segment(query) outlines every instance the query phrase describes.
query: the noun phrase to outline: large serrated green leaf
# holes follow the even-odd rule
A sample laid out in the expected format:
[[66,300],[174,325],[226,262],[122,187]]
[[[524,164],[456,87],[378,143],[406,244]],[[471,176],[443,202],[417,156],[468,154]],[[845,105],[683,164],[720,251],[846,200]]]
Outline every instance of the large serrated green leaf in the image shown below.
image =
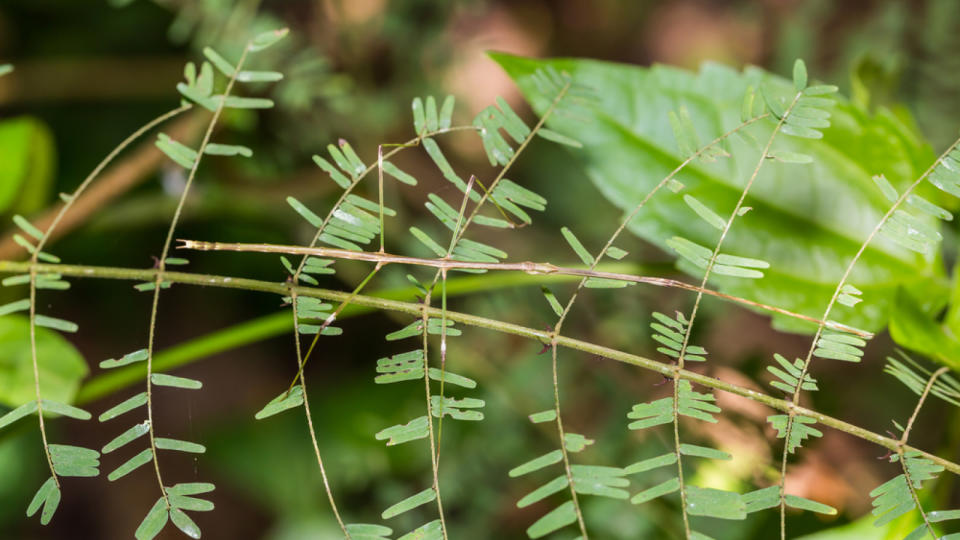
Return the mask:
[[[810,155],[814,162],[803,167],[766,159],[746,203],[752,209],[740,227],[735,223],[723,244],[726,252],[766,259],[771,265],[762,279],[747,280],[718,276],[714,283],[724,292],[819,317],[850,259],[890,205],[870,177],[882,173],[899,190],[917,178],[933,160],[932,151],[912,129],[884,108],[869,117],[841,97],[831,110],[830,127],[823,129],[823,140],[778,136],[773,149]],[[742,72],[708,62],[697,73],[665,66],[646,68],[588,60],[534,60],[502,54],[492,54],[540,114],[550,105],[550,96],[541,93],[534,82],[536,70],[548,67],[569,73],[576,83],[592,88],[596,100],[578,105],[576,115],[552,115],[547,122],[549,129],[581,140],[585,147],[572,154],[583,163],[592,181],[610,201],[627,212],[684,159],[675,148],[667,112],[685,107],[701,139],[707,141],[739,125],[742,100],[748,86],[772,86],[794,95],[791,81],[751,67]],[[940,266],[883,239],[874,239],[850,278],[871,303],[839,314],[841,322],[872,330],[882,327],[896,287],[904,284],[918,297],[942,295],[945,286]],[[758,160],[761,150],[745,138],[733,137],[726,142],[733,158],[692,164],[676,178],[687,187],[685,192],[717,208],[732,208]],[[715,244],[716,230],[704,221],[692,219],[683,198],[667,193],[653,198],[630,224],[631,231],[669,251],[665,242],[676,235],[709,247]],[[765,120],[750,128],[754,140],[765,141],[775,123]],[[775,320],[780,327],[810,331],[811,325],[779,317]]]

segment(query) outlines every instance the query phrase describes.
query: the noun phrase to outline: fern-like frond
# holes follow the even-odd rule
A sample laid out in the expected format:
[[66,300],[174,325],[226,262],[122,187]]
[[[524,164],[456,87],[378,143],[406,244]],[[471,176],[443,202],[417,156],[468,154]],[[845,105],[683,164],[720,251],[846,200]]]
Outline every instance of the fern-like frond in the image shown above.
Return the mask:
[[[798,391],[798,384],[801,390],[814,391],[818,390],[817,383],[815,379],[808,373],[803,373],[804,361],[798,358],[792,363],[778,353],[773,356],[782,369],[775,366],[768,366],[766,369],[780,380],[771,380],[770,385],[790,395]],[[800,377],[803,376],[803,383],[800,385]]]
[[[906,386],[918,396],[922,395],[928,381],[932,374],[931,372],[902,351],[898,351],[902,361],[892,357],[887,357],[887,364],[884,368],[884,372],[893,376]],[[960,382],[954,377],[948,374],[942,374],[935,379],[931,385],[929,392],[940,399],[955,406],[960,407]]]
[[713,259],[712,274],[736,277],[756,279],[764,277],[762,270],[770,267],[769,263],[759,259],[719,253],[714,260],[712,250],[682,237],[674,237],[665,242],[686,262],[696,267],[704,269],[708,268]]
[[[656,332],[651,337],[664,346],[657,348],[657,351],[675,359],[679,358],[685,334],[688,330],[689,321],[681,312],[677,311],[674,319],[658,312],[651,313],[654,320],[649,326]],[[693,345],[688,342],[684,355],[686,361],[699,362],[705,361],[707,352],[703,347]]]
[[822,432],[811,426],[817,422],[814,418],[801,415],[794,415],[788,435],[788,423],[790,420],[790,416],[785,414],[767,416],[767,420],[776,431],[778,438],[786,438],[786,449],[788,453],[794,453],[796,449],[802,445],[804,440],[811,437],[822,437]]
[[[830,113],[828,109],[836,104],[834,99],[826,97],[837,92],[838,87],[830,85],[808,86],[807,70],[803,61],[798,58],[794,65],[794,89],[799,95],[788,94],[769,85],[761,85],[761,91],[767,107],[783,124],[781,130],[784,134],[811,139],[821,139],[824,135],[820,130],[830,126]],[[805,157],[793,162],[809,162]]]

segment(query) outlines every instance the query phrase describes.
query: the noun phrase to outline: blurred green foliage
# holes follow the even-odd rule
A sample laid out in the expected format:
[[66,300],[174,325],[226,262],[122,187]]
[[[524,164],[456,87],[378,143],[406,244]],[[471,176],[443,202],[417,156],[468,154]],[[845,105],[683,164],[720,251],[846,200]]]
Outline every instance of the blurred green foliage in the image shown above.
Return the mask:
[[[958,8],[953,0],[930,0],[917,7],[901,2],[617,2],[516,2],[485,0],[374,2],[365,16],[345,1],[150,1],[78,3],[65,0],[6,0],[0,8],[0,59],[17,63],[12,91],[0,85],[0,211],[33,213],[55,202],[55,193],[71,189],[114,144],[150,116],[173,105],[183,59],[197,59],[206,44],[231,54],[252,31],[281,24],[293,26],[293,38],[263,63],[286,73],[286,81],[262,93],[278,102],[275,113],[227,115],[223,140],[253,147],[257,157],[244,164],[216,163],[204,169],[182,233],[185,237],[287,243],[303,240],[305,232],[282,200],[291,193],[320,206],[333,201],[308,157],[339,137],[347,137],[369,162],[378,143],[409,138],[409,99],[451,86],[483,87],[491,71],[470,72],[456,56],[469,44],[546,56],[584,56],[642,64],[663,60],[695,69],[704,58],[722,59],[735,67],[755,62],[774,72],[787,73],[794,57],[809,58],[812,74],[845,87],[852,101],[842,107],[849,131],[827,137],[842,152],[866,127],[877,138],[895,137],[880,164],[895,154],[913,156],[905,169],[887,177],[900,182],[931,159],[929,150],[908,119],[912,115],[936,149],[955,137],[960,81],[955,75]],[[258,424],[251,417],[289,379],[294,361],[291,340],[284,336],[216,356],[186,369],[210,382],[204,396],[166,405],[162,413],[170,429],[202,433],[210,453],[195,461],[174,464],[187,477],[209,468],[218,479],[217,504],[229,509],[197,518],[211,537],[286,539],[323,536],[337,530],[326,508],[302,419],[294,413]],[[530,521],[513,503],[533,486],[510,481],[505,472],[522,451],[552,449],[551,433],[530,426],[524,416],[550,404],[548,377],[549,363],[534,344],[484,332],[469,332],[450,354],[460,371],[483,381],[486,421],[444,434],[445,462],[441,483],[456,521],[453,538],[488,538],[491,517],[503,525],[504,538],[520,535]],[[372,385],[374,359],[390,350],[378,338],[399,323],[381,314],[345,323],[345,330],[313,368],[321,450],[329,459],[334,489],[357,518],[377,519],[378,510],[422,487],[426,458],[415,451],[385,452],[371,433],[420,410],[422,397]],[[622,167],[590,176],[613,204],[604,203],[580,168],[584,159],[545,144],[532,147],[511,178],[549,198],[549,212],[521,235],[527,242],[504,238],[516,259],[557,259],[553,241],[560,224],[571,224],[581,238],[603,238],[616,226],[616,217],[650,178],[661,176],[662,164],[604,160]],[[625,432],[622,413],[638,398],[659,392],[656,378],[585,358],[573,358],[561,368],[566,403],[592,405],[567,411],[571,425],[605,442],[589,454],[596,463],[627,463],[665,451],[670,441]],[[165,167],[57,247],[67,261],[147,267],[182,177]],[[71,292],[65,312],[100,321],[85,326],[72,345],[59,338],[40,338],[58,360],[57,372],[67,401],[86,371],[76,347],[93,363],[140,345],[146,333],[144,298],[113,283],[85,283]],[[593,292],[569,324],[570,332],[614,347],[654,350],[645,329],[651,309],[684,305],[681,295],[637,289],[629,294]],[[124,538],[131,528],[115,520],[118,505],[150,505],[138,486],[149,478],[136,477],[102,492],[86,483],[70,484],[84,517],[42,530],[12,510],[0,513],[0,536],[15,538]],[[276,299],[234,292],[174,290],[160,323],[167,347],[276,311]],[[819,405],[838,416],[857,420],[897,416],[912,397],[871,370],[848,382],[827,367]],[[779,340],[765,333],[767,321],[710,304],[696,340],[716,345],[732,318],[742,330],[736,346],[714,348],[728,366],[755,378]],[[603,499],[585,507],[599,538],[677,538],[676,508],[653,506],[627,514]],[[0,508],[21,508],[40,472],[27,465],[36,454],[33,432],[16,432],[0,437],[0,479]],[[455,309],[543,326],[553,316],[536,289],[513,287],[456,301]],[[902,345],[924,352],[953,334],[936,319],[946,292],[941,265],[908,257],[897,263],[933,280],[913,322],[944,335],[915,343],[893,335]],[[197,256],[191,270],[279,280],[283,270],[270,257]],[[639,259],[671,262],[654,244],[675,229],[693,224],[635,224],[654,245],[632,238],[621,244]],[[0,389],[22,377],[25,350],[22,339],[0,341]],[[723,538],[766,538],[774,528],[773,519],[716,524]],[[423,202],[413,193],[387,188],[402,211],[395,230],[421,219]],[[819,482],[837,476],[856,492],[887,469],[845,476],[842,463],[812,476]],[[851,187],[850,200],[876,205],[879,199],[863,196],[862,171],[844,177],[840,157],[829,178]],[[485,172],[485,157],[470,142],[455,145],[457,167]],[[673,151],[673,139],[662,117],[640,144]],[[920,441],[932,448],[956,446],[960,433],[930,434]],[[742,172],[736,164],[718,174],[710,200]],[[746,415],[727,428],[753,443],[764,438],[745,424]],[[888,398],[869,411],[862,401],[827,398],[839,394]],[[347,269],[324,286],[350,287],[360,274]],[[116,433],[93,430],[68,436],[102,442]],[[733,486],[747,480],[740,470],[714,472]],[[848,499],[839,525],[866,511]],[[401,273],[384,272],[383,287],[408,284]],[[403,168],[423,172],[428,162],[411,156]],[[745,81],[728,72],[723,88],[739,89]],[[820,527],[815,518],[798,518],[797,531]],[[691,118],[709,123],[714,113],[707,104]],[[876,450],[830,441],[852,455]],[[956,251],[950,235],[942,259],[952,265]],[[674,26],[688,38],[677,41],[666,31]],[[8,406],[22,400],[8,392],[0,398]],[[879,286],[893,297],[895,285],[882,282]],[[750,455],[760,464],[770,460],[762,452]],[[718,126],[700,124],[704,138]],[[624,94],[638,90],[624,82]]]

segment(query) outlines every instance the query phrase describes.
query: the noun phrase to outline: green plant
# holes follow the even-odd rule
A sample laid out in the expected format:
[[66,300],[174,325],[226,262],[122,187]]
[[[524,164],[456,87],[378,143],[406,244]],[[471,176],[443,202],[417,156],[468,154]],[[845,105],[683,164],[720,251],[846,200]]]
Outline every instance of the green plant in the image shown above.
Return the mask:
[[[113,481],[151,462],[161,494],[134,534],[138,538],[154,538],[170,520],[187,536],[200,537],[200,529],[184,511],[213,510],[213,503],[195,496],[213,491],[213,483],[165,483],[157,449],[203,453],[201,444],[156,436],[153,387],[201,389],[201,382],[160,372],[160,355],[155,350],[159,297],[174,284],[198,284],[274,294],[290,306],[289,314],[255,326],[258,337],[293,327],[295,352],[291,383],[254,415],[261,420],[298,407],[303,410],[325,495],[344,538],[388,538],[394,530],[378,523],[353,523],[338,503],[322,457],[305,366],[322,351],[322,338],[343,332],[334,323],[362,307],[405,315],[409,324],[385,336],[388,341],[417,338],[417,346],[377,360],[375,383],[423,382],[423,414],[382,429],[373,436],[391,446],[425,440],[430,472],[421,489],[398,500],[380,514],[385,521],[432,503],[428,516],[400,539],[453,537],[444,507],[441,464],[453,459],[443,447],[444,423],[484,421],[485,400],[475,397],[479,383],[448,366],[451,339],[473,326],[537,340],[549,354],[550,369],[528,384],[549,387],[550,400],[530,408],[530,422],[548,427],[552,450],[509,465],[508,477],[548,474],[545,480],[515,504],[543,508],[526,531],[534,539],[573,525],[583,539],[591,532],[584,500],[602,497],[639,505],[677,494],[677,524],[663,529],[684,538],[706,539],[718,520],[745,521],[754,513],[777,508],[780,538],[788,538],[788,509],[836,515],[833,507],[790,492],[786,482],[790,457],[829,427],[885,448],[901,472],[871,493],[878,526],[895,535],[907,524],[906,538],[941,537],[940,523],[960,518],[958,510],[928,511],[922,486],[943,471],[960,474],[960,463],[907,444],[916,419],[929,396],[960,406],[960,382],[947,372],[956,364],[951,333],[958,318],[952,303],[943,326],[935,318],[944,301],[916,305],[915,297],[947,294],[935,220],[950,220],[952,203],[936,190],[920,195],[925,180],[949,195],[960,196],[960,154],[955,143],[936,159],[904,120],[884,111],[869,117],[835,96],[836,87],[809,83],[804,63],[797,60],[791,81],[754,69],[741,73],[711,64],[696,74],[671,68],[642,69],[580,60],[541,61],[493,55],[515,80],[540,118],[531,127],[501,98],[466,125],[454,125],[454,99],[415,98],[412,107],[415,138],[379,148],[369,164],[344,139],[313,160],[341,191],[324,217],[293,196],[287,203],[314,231],[305,247],[182,240],[181,249],[277,253],[287,274],[284,283],[167,270],[189,260],[170,255],[184,205],[204,155],[251,157],[249,148],[210,142],[224,108],[268,108],[269,99],[232,96],[235,82],[275,82],[284,76],[277,72],[243,70],[246,55],[268,47],[287,33],[281,31],[259,35],[248,43],[235,65],[210,48],[200,69],[189,63],[179,89],[185,104],[149,123],[111,153],[65,201],[53,223],[43,232],[18,214],[18,242],[31,254],[27,262],[0,261],[5,286],[28,285],[28,297],[0,307],[2,315],[27,312],[33,397],[0,417],[1,428],[35,413],[51,478],[40,487],[26,512],[49,523],[61,499],[60,476],[98,476],[100,451],[48,442],[45,412],[87,421],[93,415],[47,393],[39,369],[50,361],[39,346],[39,327],[74,333],[77,324],[38,313],[38,290],[64,290],[69,276],[137,281],[136,290],[152,293],[147,347],[100,363],[100,368],[127,370],[94,389],[80,390],[81,401],[117,390],[134,379],[147,388],[99,415],[102,423],[144,406],[147,416],[101,448],[107,454],[147,435],[149,446],[108,475]],[[156,146],[188,172],[155,267],[149,270],[68,265],[43,250],[55,227],[107,163],[130,142],[166,120],[198,105],[213,114],[196,150],[160,133]],[[545,211],[547,199],[506,178],[524,151],[538,138],[570,148],[584,162],[592,180],[626,215],[596,254],[567,226],[558,232],[582,265],[509,261],[501,248],[466,237],[479,229],[514,231],[532,223],[531,211]],[[581,452],[604,443],[597,434],[572,432],[563,421],[573,404],[564,401],[561,368],[565,350],[581,351],[661,374],[670,385],[664,398],[640,397],[623,428],[639,431],[670,424],[668,450],[629,464],[601,463]],[[920,397],[899,436],[887,437],[799,404],[802,391],[818,390],[812,359],[860,362],[866,343],[890,318],[897,343],[946,365],[931,372],[905,355],[889,358],[886,370]],[[707,298],[716,298],[772,316],[776,326],[814,335],[806,356],[792,361],[778,354],[767,368],[779,397],[726,381],[697,367],[709,353],[693,340]],[[695,294],[688,311],[652,314],[652,338],[667,361],[659,361],[561,334],[582,289],[622,289],[639,284],[667,287]],[[768,479],[744,490],[704,485],[691,458],[730,461],[732,453],[700,443],[693,420],[716,424],[722,411],[712,390],[733,394],[779,411],[766,419],[783,443],[779,468]],[[546,331],[454,311],[447,306],[460,283],[450,273],[520,272],[524,282],[538,284],[555,319]],[[389,219],[398,213],[387,205],[387,178],[415,187],[419,179],[390,161],[411,148],[423,148],[449,189],[427,193],[425,206],[438,222],[408,229],[414,242],[398,242],[433,257],[393,255],[385,249]],[[699,278],[699,283],[644,275],[604,261],[628,256],[617,244],[626,229],[678,255],[678,269]],[[460,131],[478,135],[494,173],[462,177],[436,140]],[[410,267],[412,288],[391,299],[366,293],[381,273],[397,266]],[[373,263],[347,292],[320,288],[321,276],[332,274],[346,261]],[[251,337],[221,336],[229,345],[199,345],[166,368]],[[576,283],[566,302],[545,284],[559,276]],[[375,198],[358,195],[358,186],[376,172]],[[214,67],[227,79],[215,95]],[[380,238],[377,251],[363,249]]]

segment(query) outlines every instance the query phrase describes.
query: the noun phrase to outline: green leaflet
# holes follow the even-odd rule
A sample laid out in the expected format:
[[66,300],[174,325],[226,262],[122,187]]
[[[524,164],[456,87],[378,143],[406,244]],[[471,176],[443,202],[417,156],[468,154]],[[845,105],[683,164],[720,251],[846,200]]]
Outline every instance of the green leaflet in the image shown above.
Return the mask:
[[837,510],[825,504],[801,497],[793,495],[785,495],[784,498],[786,505],[791,508],[799,509],[829,515],[837,515]]
[[779,506],[780,502],[780,487],[777,485],[756,490],[742,495],[742,499],[746,505],[746,511],[748,514],[758,511]]
[[432,501],[436,499],[436,491],[431,487],[401,501],[384,510],[381,516],[384,519],[389,519],[417,507]]
[[380,431],[374,436],[378,440],[387,440],[387,446],[400,444],[414,440],[425,438],[429,435],[428,426],[428,419],[425,415],[412,420],[406,424],[401,424],[390,427]]
[[474,119],[473,124],[477,129],[480,135],[491,166],[507,165],[514,156],[515,151],[508,141],[501,134],[501,130],[505,131],[516,144],[521,144],[531,132],[530,128],[519,118],[506,101],[497,96],[495,106],[491,105],[482,110]]
[[528,535],[531,539],[540,538],[570,524],[574,523],[577,519],[574,507],[572,501],[567,501],[543,516],[526,530]]
[[574,490],[580,495],[593,495],[626,500],[629,496],[629,492],[621,488],[629,485],[629,480],[625,478],[625,470],[617,467],[582,465],[571,465],[570,470],[573,478]]
[[119,435],[101,449],[103,454],[109,453],[123,446],[145,434],[149,431],[149,422],[147,421],[142,422],[144,423],[136,424],[124,432]]
[[262,409],[255,414],[255,419],[260,420],[274,415],[289,409],[302,405],[304,401],[302,387],[296,384],[288,393],[284,392],[272,400]]
[[440,395],[435,395],[431,397],[431,409],[433,416],[440,418],[441,416],[446,415],[456,420],[479,421],[484,418],[483,412],[470,409],[482,408],[486,404],[483,400],[472,398],[457,399],[445,396],[441,399]]
[[673,399],[670,397],[655,400],[651,402],[634,405],[632,409],[627,415],[628,418],[636,421],[629,424],[628,428],[632,430],[637,430],[644,429],[658,425],[669,423],[673,422]]
[[383,171],[399,181],[408,185],[417,185],[417,181],[416,178],[403,171],[391,162],[387,161],[383,161]]
[[185,483],[177,484],[174,486],[166,488],[168,495],[173,496],[187,496],[206,493],[213,491],[216,487],[211,483],[200,482],[198,483]]
[[641,504],[662,496],[678,491],[680,488],[679,479],[674,477],[657,485],[640,492],[633,496],[630,500],[632,504]]
[[423,353],[422,349],[415,349],[415,350],[399,354],[389,357],[382,358],[378,360],[376,370],[379,375],[375,378],[375,383],[380,384],[386,384],[411,380],[418,380],[423,378],[424,374],[424,368]]
[[679,448],[680,453],[685,456],[698,457],[710,459],[727,460],[731,460],[733,456],[729,453],[711,448],[686,443],[682,443]]
[[165,499],[161,496],[147,514],[134,533],[137,540],[150,540],[156,536],[161,531],[168,521],[169,516]]
[[[724,292],[817,317],[821,315],[847,263],[890,205],[870,176],[882,173],[897,190],[917,179],[933,158],[929,147],[904,123],[886,109],[869,118],[841,97],[829,109],[814,98],[833,89],[813,86],[804,89],[804,103],[791,113],[794,120],[819,125],[826,110],[829,124],[818,141],[789,136],[777,137],[776,150],[811,155],[814,164],[801,166],[772,159],[765,161],[747,203],[752,209],[740,226],[732,228],[723,245],[726,252],[747,256],[763,256],[771,266],[755,281],[716,276],[716,285]],[[686,108],[701,140],[709,140],[737,126],[748,87],[770,87],[793,96],[797,92],[791,82],[751,67],[743,72],[708,63],[697,73],[665,66],[643,68],[589,60],[534,60],[502,54],[493,54],[540,115],[549,107],[549,97],[537,87],[536,70],[549,67],[568,72],[576,82],[592,88],[596,99],[579,108],[577,118],[558,114],[547,119],[548,128],[584,142],[584,148],[573,153],[605,197],[624,211],[629,211],[683,159],[669,136],[671,129],[667,111]],[[850,279],[871,298],[871,309],[845,314],[842,322],[874,331],[884,324],[896,286],[905,285],[918,297],[943,296],[944,286],[941,267],[887,241],[874,241],[868,247]],[[628,227],[635,233],[665,249],[670,238],[678,236],[701,245],[714,246],[716,229],[701,220],[691,220],[683,198],[664,193],[653,198]],[[685,192],[718,208],[733,208],[756,159],[723,159],[710,163],[695,162],[675,178],[687,186]],[[760,149],[744,137],[727,139],[732,156],[757,155]],[[757,141],[766,139],[774,123],[766,119],[747,129]],[[779,327],[810,332],[813,326],[777,316],[774,320]],[[756,114],[756,103],[751,103],[749,113]],[[797,125],[797,129],[819,129]]]
[[515,505],[519,508],[523,508],[532,504],[538,502],[551,495],[558,493],[568,487],[569,483],[565,474],[562,474],[531,492],[519,500]]
[[[672,358],[679,358],[688,324],[686,317],[679,310],[673,319],[659,312],[652,313],[653,320],[649,326],[655,331],[651,337],[662,345],[656,350]],[[685,361],[692,362],[704,362],[707,352],[703,347],[693,345],[688,342],[684,356]]]
[[[897,351],[904,362],[888,356],[884,372],[895,377],[917,395],[922,394],[931,375],[930,371],[916,362],[902,351]],[[930,388],[930,394],[939,398],[955,406],[960,407],[960,382],[954,377],[950,375],[941,375]]]
[[151,461],[153,454],[150,448],[146,448],[115,469],[115,470],[108,475],[108,480],[112,482],[132,472],[142,466]]
[[540,423],[552,421],[556,420],[557,415],[555,409],[551,409],[539,412],[528,415],[529,420],[533,423]]
[[694,391],[690,382],[686,380],[681,380],[677,382],[679,386],[678,399],[678,407],[677,412],[681,415],[711,423],[717,423],[717,419],[711,414],[722,410],[714,404],[716,400],[712,393],[702,393]]
[[541,289],[549,305],[553,311],[558,317],[562,316],[564,309],[554,294],[550,289],[545,286],[541,286]]
[[726,226],[726,221],[713,211],[694,197],[691,195],[687,194],[683,196],[684,202],[706,222],[718,230],[723,230]]
[[48,446],[55,473],[61,476],[82,477],[93,477],[99,475],[99,462],[100,454],[95,450],[69,445],[52,444]]
[[[786,446],[789,453],[794,453],[796,449],[801,446],[804,440],[810,437],[822,437],[822,432],[810,426],[816,423],[815,419],[800,415],[796,415],[793,422],[789,439],[786,442]],[[786,435],[786,428],[789,418],[786,414],[767,416],[767,421],[776,429],[778,438],[784,438]]]
[[109,359],[100,362],[99,367],[102,369],[110,369],[123,366],[142,361],[147,359],[148,352],[147,349],[141,349],[125,355],[118,359]]
[[586,266],[593,266],[594,258],[568,227],[564,227],[560,230],[563,236],[573,250],[583,262]]
[[625,468],[625,474],[630,475],[645,472],[657,468],[675,464],[677,460],[677,455],[674,451],[669,453],[639,461]]
[[156,449],[170,450],[191,453],[205,453],[205,447],[199,444],[180,440],[158,437],[155,439]]
[[186,535],[191,538],[198,539],[201,537],[201,531],[194,521],[190,518],[181,510],[176,508],[170,510],[170,520]]
[[106,411],[99,416],[98,421],[103,422],[110,420],[145,404],[147,400],[146,392],[141,392],[127,399]]
[[[779,379],[769,382],[772,386],[792,396],[796,390],[802,371],[804,363],[801,359],[796,359],[794,363],[790,363],[787,359],[780,355],[775,353],[774,358],[781,367],[772,366],[768,366],[767,370]],[[818,390],[816,381],[808,372],[803,377],[802,390],[814,391]]]
[[689,515],[712,517],[722,519],[739,520],[747,518],[746,506],[739,493],[710,488],[703,488],[692,485],[686,485],[686,507]]
[[174,162],[187,169],[192,169],[197,159],[197,152],[163,133],[159,133],[155,145]]
[[76,323],[62,319],[37,314],[34,318],[36,325],[56,330],[67,333],[74,333],[78,330],[78,326]]
[[518,477],[559,462],[563,459],[562,451],[558,449],[531,460],[509,471],[509,477]]
[[442,526],[441,521],[438,519],[427,523],[408,533],[398,538],[398,540],[442,540],[443,538]]
[[258,52],[263,50],[272,46],[284,38],[289,34],[289,28],[283,28],[264,32],[259,34],[252,39],[247,47],[250,52]]
[[192,379],[160,373],[155,373],[151,375],[151,381],[154,385],[194,390],[202,388],[202,382]]
[[437,368],[430,368],[428,372],[430,379],[438,382],[442,379],[445,384],[451,384],[465,388],[471,389],[476,388],[477,384],[475,380],[448,371],[444,372]]
[[43,239],[43,232],[38,229],[34,226],[26,219],[18,214],[13,216],[13,221],[21,230],[38,240]]
[[93,416],[88,412],[79,408],[46,399],[40,399],[40,407],[44,412],[49,413],[58,414],[80,420],[88,420]]
[[37,411],[37,401],[31,401],[20,406],[12,410],[0,417],[0,429],[1,429]]
[[361,540],[389,540],[389,537],[393,532],[391,528],[374,524],[347,524],[345,527],[351,538],[355,538]]
[[206,500],[188,496],[180,495],[170,495],[170,502],[173,507],[179,508],[190,511],[212,511],[215,507],[213,503]]
[[588,439],[580,434],[567,432],[564,436],[564,447],[568,450],[566,451],[575,453],[583,451],[588,446],[594,444],[594,439]]
[[38,490],[28,506],[26,513],[28,517],[32,517],[42,506],[43,508],[40,521],[42,525],[47,525],[50,521],[58,506],[61,499],[61,494],[60,490],[57,486],[54,477],[51,476]]
[[225,144],[209,143],[204,149],[204,153],[209,155],[226,156],[233,156],[252,157],[253,153],[252,150],[247,147],[240,145],[229,145]]

